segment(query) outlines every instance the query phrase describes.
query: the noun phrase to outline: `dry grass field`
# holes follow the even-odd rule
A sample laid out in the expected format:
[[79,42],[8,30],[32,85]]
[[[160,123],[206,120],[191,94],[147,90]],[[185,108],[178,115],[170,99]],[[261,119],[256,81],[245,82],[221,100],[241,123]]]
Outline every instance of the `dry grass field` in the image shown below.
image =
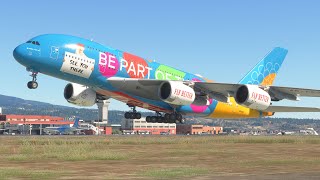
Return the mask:
[[312,136],[231,136],[36,136],[26,137],[20,136],[12,137],[3,135],[0,139],[1,143],[0,152],[0,179],[236,179],[320,179],[320,137]]

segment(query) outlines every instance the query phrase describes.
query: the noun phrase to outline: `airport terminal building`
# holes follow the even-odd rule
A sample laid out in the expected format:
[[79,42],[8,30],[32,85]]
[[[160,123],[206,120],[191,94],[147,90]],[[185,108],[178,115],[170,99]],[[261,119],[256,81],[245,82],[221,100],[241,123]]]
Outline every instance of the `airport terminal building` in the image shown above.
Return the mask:
[[177,134],[188,134],[192,135],[207,134],[219,134],[223,132],[223,127],[218,127],[208,126],[200,125],[182,124],[178,124],[177,127]]
[[42,130],[47,127],[58,126],[67,125],[71,125],[75,122],[71,121],[67,121],[63,119],[65,118],[52,116],[32,115],[7,115],[3,114],[1,115],[0,116],[0,122],[2,127],[0,129],[9,131],[10,133],[25,134],[37,134],[41,135],[43,133]]
[[144,117],[140,119],[124,119],[122,122],[122,130],[125,132],[131,132],[137,134],[172,134],[176,134],[176,124],[174,123],[147,123]]
[[2,114],[4,115],[0,115],[0,121],[2,122],[4,121],[12,123],[31,122],[29,123],[36,122],[56,122],[58,123],[64,120],[64,118],[60,117],[51,116],[33,115],[8,115]]

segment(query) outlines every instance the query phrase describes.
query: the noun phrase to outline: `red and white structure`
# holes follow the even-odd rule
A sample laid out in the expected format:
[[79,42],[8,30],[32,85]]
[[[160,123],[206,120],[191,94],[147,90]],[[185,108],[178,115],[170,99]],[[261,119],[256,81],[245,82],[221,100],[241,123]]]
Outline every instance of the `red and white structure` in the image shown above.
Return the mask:
[[147,123],[144,117],[140,119],[126,119],[122,121],[122,130],[127,131],[131,131],[135,133],[136,134],[160,134],[164,133],[171,134],[176,134],[176,124],[174,123]]

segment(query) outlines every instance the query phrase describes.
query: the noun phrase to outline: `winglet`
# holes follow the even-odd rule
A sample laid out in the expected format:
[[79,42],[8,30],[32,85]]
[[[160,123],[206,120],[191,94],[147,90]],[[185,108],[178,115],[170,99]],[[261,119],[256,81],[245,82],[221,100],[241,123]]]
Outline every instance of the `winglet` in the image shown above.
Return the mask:
[[275,78],[288,52],[289,51],[283,48],[277,47],[276,47],[268,54],[252,69],[247,73],[245,77],[244,77],[240,80],[239,84],[246,84],[263,85],[267,86],[268,85],[272,85]]

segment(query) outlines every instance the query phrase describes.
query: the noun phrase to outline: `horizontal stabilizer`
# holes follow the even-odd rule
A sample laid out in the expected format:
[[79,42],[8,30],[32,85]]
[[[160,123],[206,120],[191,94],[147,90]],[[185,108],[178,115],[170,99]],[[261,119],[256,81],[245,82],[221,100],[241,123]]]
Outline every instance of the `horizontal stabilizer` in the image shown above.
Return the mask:
[[282,106],[271,106],[269,107],[265,110],[263,111],[268,112],[320,112],[320,108],[310,107],[298,107]]

